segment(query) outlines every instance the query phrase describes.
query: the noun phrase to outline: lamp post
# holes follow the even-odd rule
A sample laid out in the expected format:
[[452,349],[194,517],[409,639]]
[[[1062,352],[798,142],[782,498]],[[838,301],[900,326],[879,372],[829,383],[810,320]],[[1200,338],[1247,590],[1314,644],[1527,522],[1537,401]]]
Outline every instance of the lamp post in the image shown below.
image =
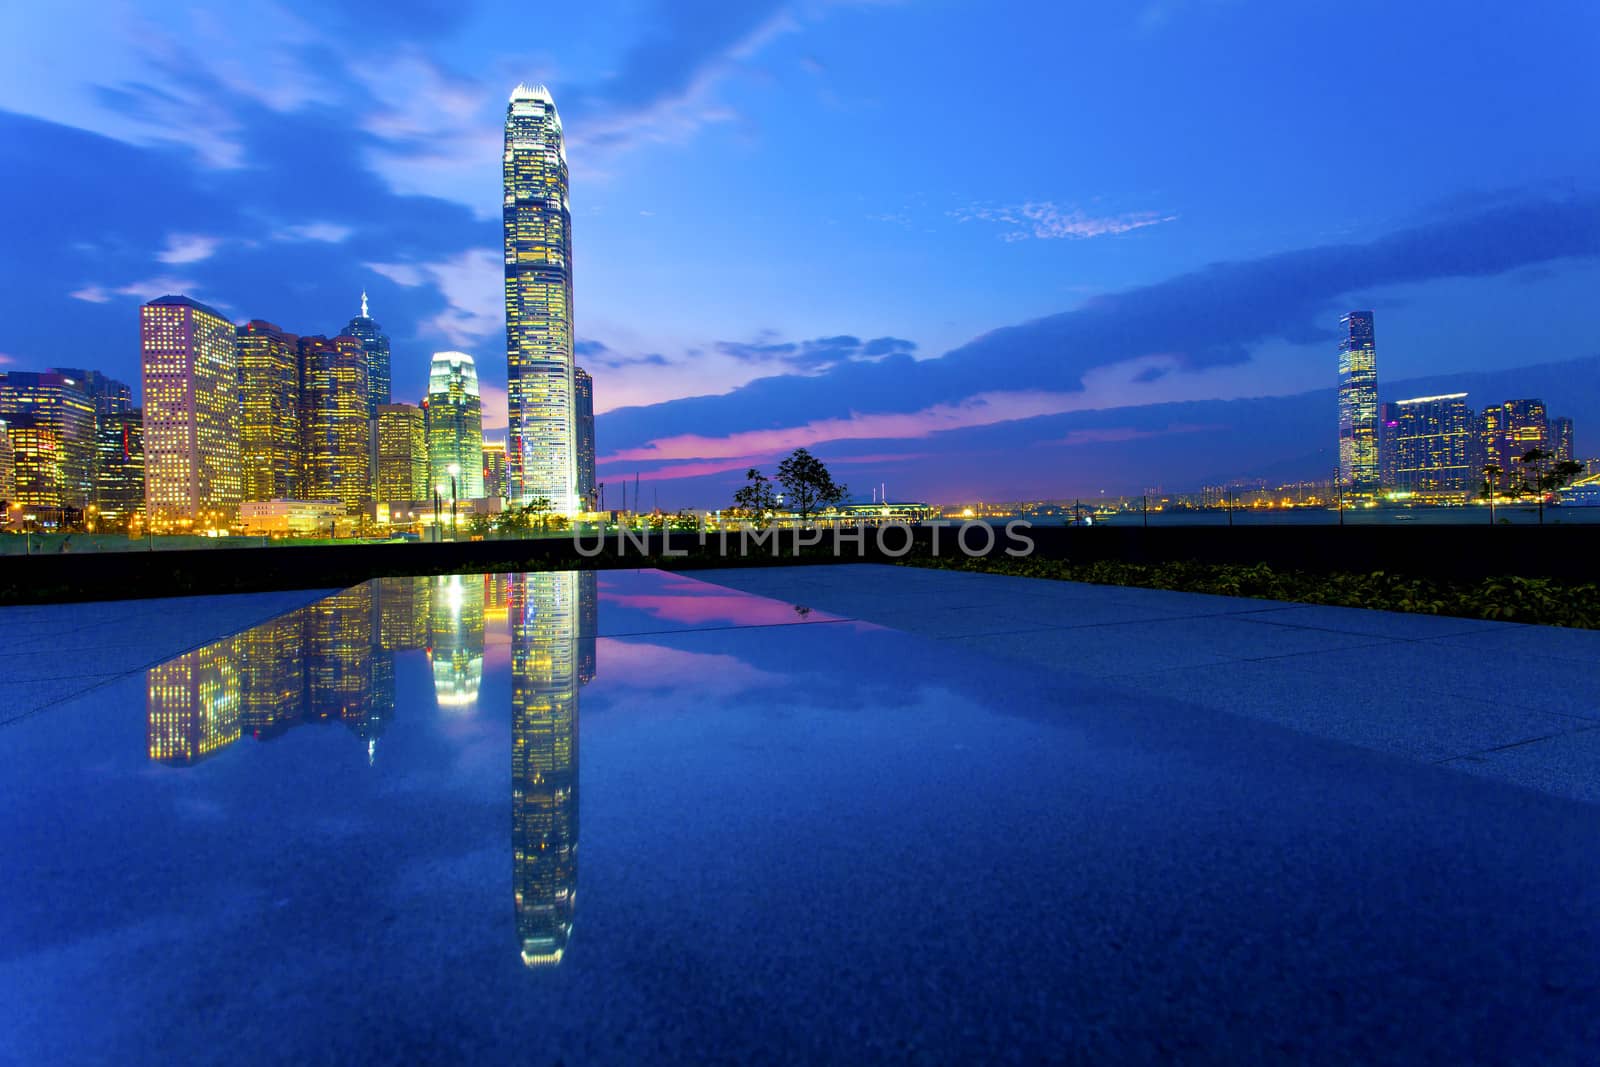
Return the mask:
[[442,541],[442,484],[436,484],[433,489],[433,512],[435,535],[435,543]]
[[458,463],[451,463],[447,468],[451,481],[452,508],[451,515],[452,540],[458,539],[457,518],[458,484],[457,479],[461,469]]

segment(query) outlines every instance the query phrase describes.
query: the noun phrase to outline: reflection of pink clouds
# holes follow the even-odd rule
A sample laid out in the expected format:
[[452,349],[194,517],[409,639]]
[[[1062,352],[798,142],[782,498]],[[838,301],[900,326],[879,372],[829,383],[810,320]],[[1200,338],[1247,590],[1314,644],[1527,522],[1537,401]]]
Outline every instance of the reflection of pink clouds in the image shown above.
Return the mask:
[[597,678],[590,688],[647,690],[678,689],[691,694],[697,699],[730,696],[751,689],[787,684],[788,676],[763,670],[731,655],[693,652],[649,643],[639,639],[600,638],[596,640]]
[[729,591],[726,595],[698,593],[692,596],[658,595],[607,595],[607,604],[642,611],[658,619],[689,624],[723,623],[744,626],[769,625],[807,621],[838,621],[839,617],[816,611],[802,618],[790,604]]
[[940,404],[915,412],[895,414],[853,414],[848,418],[818,420],[794,427],[746,431],[718,438],[689,434],[654,440],[642,447],[625,450],[603,457],[603,462],[693,459],[705,460],[778,454],[832,440],[872,440],[922,438],[940,432],[1060,413],[1078,406],[1078,394],[1035,392],[998,392],[977,395],[955,404]]

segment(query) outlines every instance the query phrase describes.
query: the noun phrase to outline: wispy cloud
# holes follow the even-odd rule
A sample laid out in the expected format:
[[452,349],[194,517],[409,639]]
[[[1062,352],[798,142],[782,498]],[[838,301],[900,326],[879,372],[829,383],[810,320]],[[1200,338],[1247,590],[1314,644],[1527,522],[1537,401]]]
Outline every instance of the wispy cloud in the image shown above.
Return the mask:
[[[68,294],[71,298],[97,304],[110,302],[117,296],[133,297],[143,302],[163,295],[174,294],[194,295],[200,286],[194,280],[165,275],[161,275],[116,287],[108,287],[95,283],[87,284]],[[228,306],[212,299],[210,302],[220,308]]]
[[441,261],[414,264],[368,262],[365,267],[403,286],[412,287],[431,285],[445,301],[446,307],[423,323],[423,328],[442,337],[454,346],[465,349],[504,329],[503,286],[504,261],[501,251],[478,248],[465,251]]
[[199,262],[211,257],[222,242],[222,238],[208,235],[175,233],[168,235],[166,248],[156,256],[158,261],[171,265],[179,265]]
[[342,243],[350,237],[354,230],[352,226],[323,221],[287,226],[274,233],[275,238],[282,241],[309,242],[317,242],[337,244]]
[[1075,207],[1065,207],[1050,201],[1031,201],[1017,205],[1005,206],[977,205],[948,212],[959,222],[982,221],[1006,227],[999,237],[1007,242],[1030,239],[1083,239],[1120,234],[1162,223],[1176,221],[1177,215],[1149,211],[1107,215],[1093,215]]

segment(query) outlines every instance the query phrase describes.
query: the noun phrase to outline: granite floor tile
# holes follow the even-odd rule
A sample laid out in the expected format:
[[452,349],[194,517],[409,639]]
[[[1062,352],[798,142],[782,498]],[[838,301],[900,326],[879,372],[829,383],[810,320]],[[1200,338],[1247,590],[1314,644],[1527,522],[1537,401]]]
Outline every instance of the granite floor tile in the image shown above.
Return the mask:
[[1443,765],[1471,774],[1513,783],[1546,793],[1592,803],[1600,803],[1600,726],[1462,756]]

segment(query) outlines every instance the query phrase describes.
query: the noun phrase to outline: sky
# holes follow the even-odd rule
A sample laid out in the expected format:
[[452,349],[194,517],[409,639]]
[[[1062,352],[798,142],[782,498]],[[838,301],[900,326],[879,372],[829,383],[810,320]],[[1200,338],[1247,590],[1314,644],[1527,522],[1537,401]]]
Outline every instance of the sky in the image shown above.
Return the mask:
[[[1504,371],[1600,355],[1600,77],[1593,69],[1600,5],[1574,0],[1527,5],[1219,0],[1001,2],[856,0],[595,0],[540,5],[419,0],[203,4],[58,0],[0,6],[0,38],[11,43],[0,77],[0,368],[93,367],[138,385],[138,303],[172,291],[194,296],[241,322],[262,317],[296,333],[336,333],[358,310],[362,290],[392,340],[395,399],[420,399],[433,351],[472,353],[485,388],[486,425],[503,427],[505,366],[499,219],[501,132],[508,92],[520,81],[547,83],[563,116],[570,165],[578,362],[595,376],[600,481],[642,480],[662,506],[724,507],[747,467],[770,469],[793,447],[810,447],[861,497],[882,485],[895,500],[1054,498],[1274,473],[1287,478],[1323,475],[1336,431],[1335,410],[1285,423],[1268,457],[1246,431],[1265,399],[1332,388],[1340,314],[1373,309],[1383,386]],[[1595,374],[1572,372],[1548,403],[1588,411],[1600,393]],[[1600,426],[1578,424],[1579,452],[1600,452]]]

